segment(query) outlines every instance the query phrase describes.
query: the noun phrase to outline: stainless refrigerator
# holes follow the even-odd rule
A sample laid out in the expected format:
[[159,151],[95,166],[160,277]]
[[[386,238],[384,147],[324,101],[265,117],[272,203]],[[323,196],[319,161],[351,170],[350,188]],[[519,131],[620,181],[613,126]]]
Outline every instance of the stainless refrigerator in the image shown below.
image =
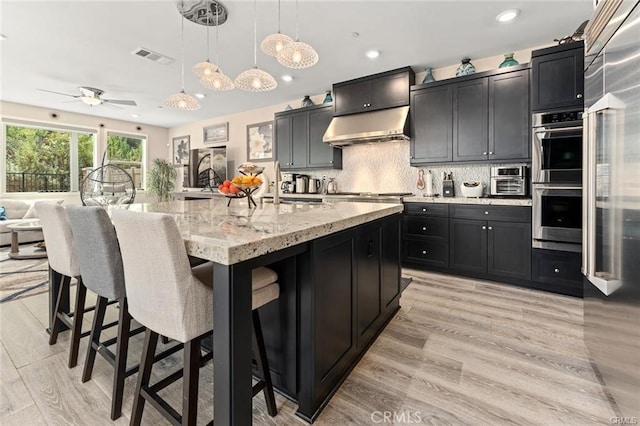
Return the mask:
[[584,325],[585,341],[596,369],[610,397],[617,416],[640,419],[640,71],[640,2],[636,0],[601,0],[586,31],[584,141],[583,164],[583,229]]

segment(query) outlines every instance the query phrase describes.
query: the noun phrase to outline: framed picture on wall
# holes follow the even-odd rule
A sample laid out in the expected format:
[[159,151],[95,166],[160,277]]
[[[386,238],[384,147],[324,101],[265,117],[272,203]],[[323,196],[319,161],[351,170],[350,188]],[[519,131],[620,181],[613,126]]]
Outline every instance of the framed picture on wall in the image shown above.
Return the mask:
[[203,129],[203,140],[205,144],[212,144],[226,142],[228,141],[228,122],[223,123],[205,127]]
[[188,165],[189,161],[190,140],[190,136],[181,136],[173,138],[173,164],[177,164]]
[[271,121],[253,124],[247,126],[247,155],[248,161],[272,161],[274,158],[273,129],[273,122]]

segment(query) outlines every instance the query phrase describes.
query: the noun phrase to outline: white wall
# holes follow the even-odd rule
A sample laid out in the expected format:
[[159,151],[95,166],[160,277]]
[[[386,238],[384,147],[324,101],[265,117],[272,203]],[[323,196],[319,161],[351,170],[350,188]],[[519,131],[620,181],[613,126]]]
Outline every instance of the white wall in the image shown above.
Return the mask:
[[[88,129],[97,133],[98,145],[97,150],[99,159],[106,148],[106,137],[108,132],[119,132],[144,137],[147,141],[145,161],[147,168],[155,157],[169,158],[167,148],[169,137],[169,129],[165,128],[118,120],[56,110],[9,102],[0,101],[0,118],[4,121],[16,120],[45,125],[67,126]],[[4,133],[0,131],[0,155],[5,156]],[[45,198],[50,196],[54,198],[67,198],[67,196],[62,197],[58,194],[46,195],[38,194],[37,198]],[[136,201],[140,201],[137,197],[144,198],[142,191],[136,197]],[[0,173],[0,179],[4,179],[4,173]],[[69,198],[79,197],[77,193]],[[55,113],[57,117],[51,117]]]

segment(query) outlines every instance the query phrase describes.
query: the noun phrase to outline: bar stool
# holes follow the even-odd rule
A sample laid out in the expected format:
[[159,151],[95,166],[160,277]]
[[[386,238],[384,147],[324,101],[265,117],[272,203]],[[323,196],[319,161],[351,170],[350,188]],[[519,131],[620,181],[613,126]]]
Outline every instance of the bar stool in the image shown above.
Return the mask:
[[[71,369],[77,365],[78,351],[80,338],[89,335],[89,332],[81,333],[83,313],[94,309],[94,307],[85,308],[86,288],[83,283],[77,261],[75,245],[66,210],[61,205],[38,200],[34,206],[41,223],[47,251],[48,262],[51,269],[61,275],[57,294],[53,295],[56,301],[54,310],[52,314],[50,330],[49,345],[55,344],[62,327],[67,325],[71,330],[70,352],[68,365]],[[76,298],[74,312],[70,313],[63,312],[61,308],[62,300],[69,292],[71,278],[77,278]]]
[[[208,263],[191,268],[185,248],[176,223],[170,215],[158,213],[140,213],[123,210],[114,210],[112,215],[122,254],[126,289],[130,312],[136,320],[147,327],[130,425],[140,425],[145,401],[149,401],[155,408],[174,424],[195,425],[197,417],[198,382],[199,367],[212,358],[212,354],[200,356],[201,340],[211,334],[213,326],[213,263]],[[274,417],[277,413],[262,333],[256,309],[280,296],[276,272],[262,266],[252,271],[254,334],[253,339],[257,366],[262,379],[253,388],[253,396],[264,390],[269,414]],[[150,378],[155,350],[159,334],[184,343],[184,375],[182,369],[151,386]],[[179,379],[183,377],[183,406],[181,415],[157,394],[160,390]]]
[[[84,285],[98,296],[82,378],[83,383],[91,379],[96,353],[102,355],[114,368],[111,413],[111,419],[115,420],[121,416],[122,400],[125,378],[137,372],[139,365],[126,369],[129,337],[145,331],[144,326],[131,331],[131,317],[128,311],[121,254],[115,230],[106,211],[100,207],[69,206],[66,208],[77,252],[77,260]],[[109,300],[117,301],[119,308],[119,321],[104,325],[105,312]],[[118,325],[116,338],[100,341],[101,330]],[[117,345],[115,354],[107,348],[115,343]]]

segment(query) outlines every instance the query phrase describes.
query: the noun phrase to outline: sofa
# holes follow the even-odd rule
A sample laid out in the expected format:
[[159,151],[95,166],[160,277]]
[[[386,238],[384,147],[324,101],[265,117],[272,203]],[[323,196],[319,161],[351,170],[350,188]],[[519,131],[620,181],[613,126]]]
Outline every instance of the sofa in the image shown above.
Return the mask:
[[[5,199],[0,199],[0,207],[4,207],[6,220],[0,220],[0,246],[6,246],[11,244],[11,231],[7,226],[24,221],[37,219],[34,204],[37,200]],[[24,231],[19,233],[19,243],[25,243],[43,241],[44,239],[42,231]],[[62,203],[63,200],[48,199],[43,201],[58,203]]]

